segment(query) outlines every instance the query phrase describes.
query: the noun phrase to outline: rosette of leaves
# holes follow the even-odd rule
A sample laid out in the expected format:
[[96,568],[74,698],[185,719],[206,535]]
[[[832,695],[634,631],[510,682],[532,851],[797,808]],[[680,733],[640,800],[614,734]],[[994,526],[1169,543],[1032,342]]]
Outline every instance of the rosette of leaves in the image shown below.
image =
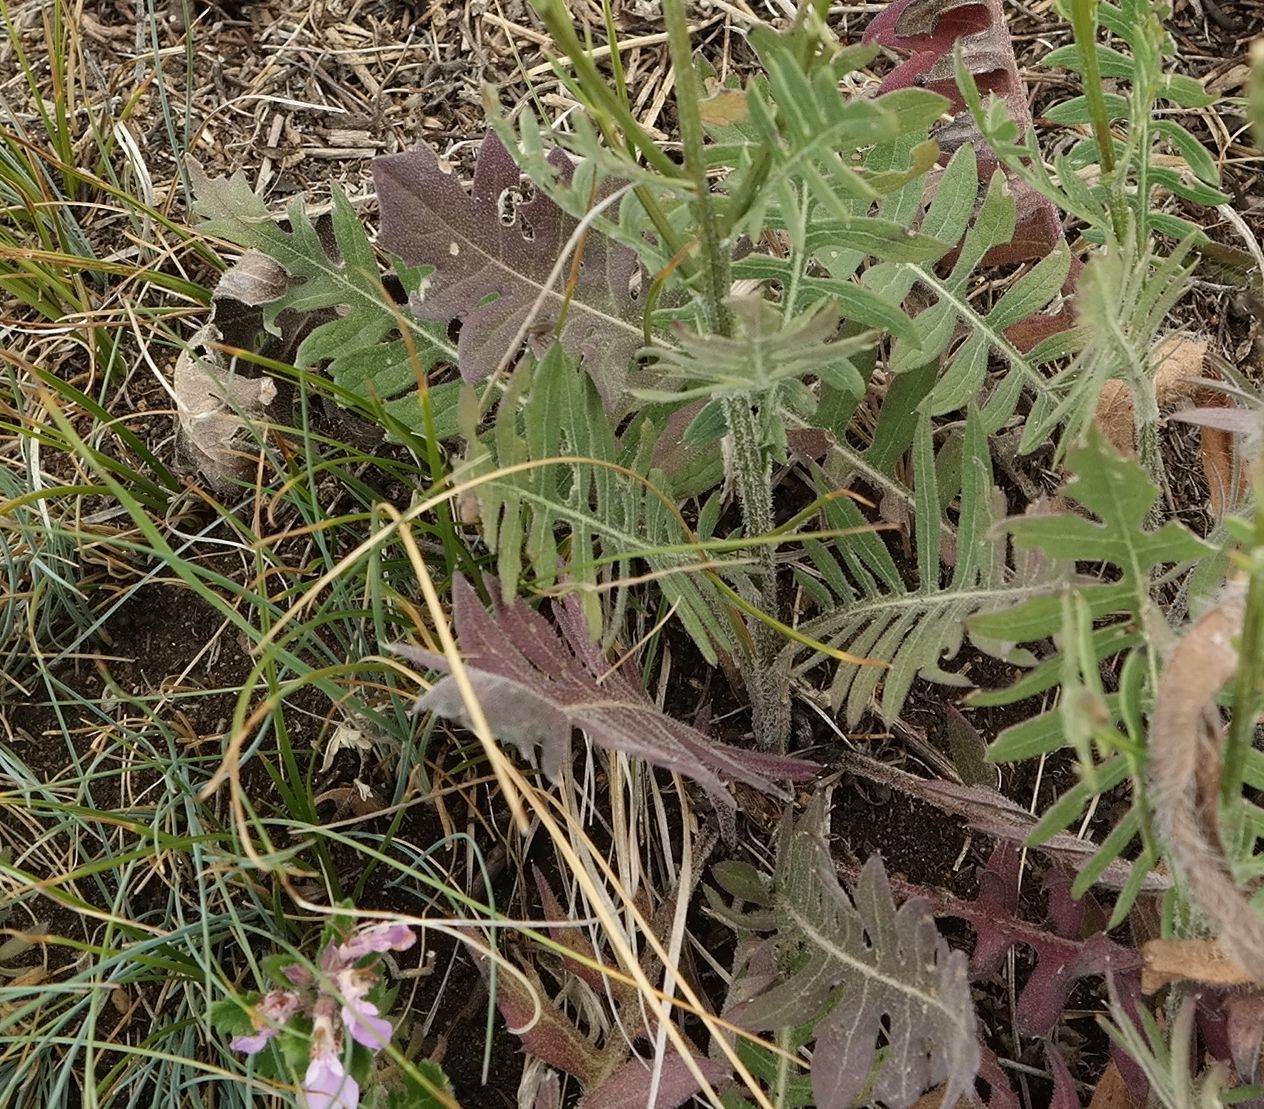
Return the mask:
[[912,1105],[925,1090],[944,1083],[943,1106],[948,1107],[972,1087],[981,1059],[965,955],[951,950],[937,930],[927,904],[914,896],[897,909],[880,859],[875,855],[865,866],[851,895],[840,885],[825,837],[825,797],[819,793],[798,820],[788,812],[780,832],[775,870],[769,879],[744,862],[726,862],[711,871],[723,889],[742,903],[742,909],[727,906],[714,890],[706,889],[710,908],[745,936],[724,1016],[739,1026],[754,1031],[784,1033],[794,1045],[814,1043],[811,1069],[812,1103],[820,1109],[844,1109],[864,1098],[898,1109]]
[[863,393],[864,385],[852,359],[873,346],[874,335],[840,336],[837,306],[827,303],[811,312],[787,320],[773,304],[760,296],[731,297],[726,301],[738,324],[734,337],[700,333],[681,327],[674,332],[675,345],[650,348],[658,387],[633,390],[640,399],[659,402],[705,401],[682,435],[685,442],[696,447],[713,445],[727,433],[723,407],[725,397],[735,395],[752,400],[758,408],[759,450],[778,460],[784,460],[787,451],[786,414],[809,420],[816,409],[817,397],[807,384],[812,378],[850,395]]

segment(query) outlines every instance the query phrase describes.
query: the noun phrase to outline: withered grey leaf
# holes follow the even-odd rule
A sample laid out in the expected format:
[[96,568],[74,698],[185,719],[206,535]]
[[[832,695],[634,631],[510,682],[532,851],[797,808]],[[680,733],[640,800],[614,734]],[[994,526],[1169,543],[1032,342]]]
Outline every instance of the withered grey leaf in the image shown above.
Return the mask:
[[[947,947],[925,899],[913,896],[897,909],[890,884],[878,855],[866,863],[850,897],[840,883],[824,832],[827,825],[824,795],[819,792],[798,822],[788,814],[781,831],[769,905],[779,930],[751,953],[750,966],[777,968],[774,977],[756,975],[754,990],[744,990],[724,1017],[754,1031],[785,1029],[817,1020],[811,1083],[818,1109],[847,1109],[862,1095],[893,1109],[907,1109],[928,1089],[945,1083],[942,1106],[951,1106],[971,1088],[981,1060],[965,954]],[[884,1057],[876,1075],[872,1074],[878,1046],[885,1040]],[[753,920],[767,920],[758,909]]]
[[192,464],[218,492],[232,488],[233,481],[247,475],[251,467],[250,455],[242,449],[249,419],[265,418],[278,392],[275,383],[269,377],[248,377],[237,372],[214,346],[221,338],[215,325],[208,325],[194,335],[176,362],[173,385],[177,408],[177,424],[180,446]]
[[[410,301],[419,319],[439,322],[462,321],[457,351],[459,370],[467,382],[478,382],[491,375],[503,360],[518,353],[511,348],[539,295],[548,287],[541,316],[531,324],[533,342],[552,336],[564,312],[559,338],[566,352],[581,358],[609,408],[622,396],[629,363],[642,343],[641,306],[630,289],[639,264],[633,252],[591,231],[582,244],[582,268],[568,304],[566,286],[569,264],[556,284],[549,286],[550,275],[578,222],[542,193],[523,201],[518,167],[498,137],[489,132],[481,146],[471,192],[467,193],[458,178],[442,170],[436,153],[424,146],[373,160],[373,169],[382,215],[380,244],[410,265],[434,267],[423,290]],[[565,154],[555,150],[549,160],[560,174],[569,178],[573,167]]]
[[[559,630],[522,600],[500,603],[498,585],[486,578],[494,607],[489,615],[472,586],[459,575],[453,580],[453,625],[471,684],[493,733],[529,753],[539,749],[542,769],[554,780],[570,757],[572,729],[579,729],[599,748],[620,751],[696,780],[720,803],[732,808],[735,804],[723,781],[741,781],[766,792],[782,793],[775,779],[805,780],[821,769],[814,763],[730,747],[714,742],[694,728],[661,712],[621,669],[612,671],[600,649],[588,639],[587,624],[578,598],[571,593],[552,607]],[[445,676],[419,699],[417,707],[467,725],[466,706],[455,680]],[[420,666],[448,672],[448,658],[414,647],[393,644],[389,649]]]
[[214,292],[215,299],[233,299],[251,307],[258,307],[278,300],[287,290],[289,279],[283,267],[265,254],[253,250],[247,252],[232,266],[222,274]]

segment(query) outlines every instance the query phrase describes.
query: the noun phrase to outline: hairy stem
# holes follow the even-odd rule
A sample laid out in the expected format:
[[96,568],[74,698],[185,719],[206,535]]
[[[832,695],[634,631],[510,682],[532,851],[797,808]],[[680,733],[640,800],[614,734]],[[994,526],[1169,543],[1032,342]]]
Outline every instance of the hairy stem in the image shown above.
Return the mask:
[[1111,216],[1116,233],[1121,239],[1126,231],[1126,211],[1121,199],[1119,183],[1112,180],[1116,165],[1114,143],[1110,127],[1097,55],[1097,0],[1070,0],[1070,16],[1074,37],[1083,59],[1084,69],[1084,89],[1094,134],[1098,144],[1100,164],[1109,189]]
[[[676,74],[675,93],[685,172],[695,188],[691,209],[700,240],[702,300],[706,328],[719,335],[732,336],[734,320],[726,302],[731,285],[730,259],[708,182],[703,129],[693,71],[692,48],[683,0],[662,0],[673,68]],[[739,394],[725,396],[722,406],[734,448],[733,467],[746,537],[765,536],[773,530],[771,466],[758,428],[754,397]],[[751,702],[756,745],[783,752],[789,739],[788,671],[776,664],[780,642],[776,632],[760,621],[748,624],[751,640],[750,656],[742,666]],[[779,612],[774,549],[766,544],[757,548],[761,575],[761,606],[775,618]]]

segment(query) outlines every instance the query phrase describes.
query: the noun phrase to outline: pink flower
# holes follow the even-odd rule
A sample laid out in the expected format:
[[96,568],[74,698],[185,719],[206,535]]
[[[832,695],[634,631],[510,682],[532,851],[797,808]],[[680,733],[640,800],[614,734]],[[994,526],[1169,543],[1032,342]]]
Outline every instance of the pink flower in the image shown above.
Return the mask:
[[376,924],[364,926],[354,931],[337,949],[337,953],[345,963],[353,963],[367,954],[407,950],[415,941],[415,935],[409,926],[388,921]]
[[333,1023],[333,1005],[328,999],[323,999],[314,1006],[311,1045],[311,1056],[302,1087],[302,1103],[305,1109],[358,1109],[360,1091],[357,1082],[344,1070],[339,1051],[338,1036]]
[[367,998],[380,979],[377,965],[355,966],[367,957],[410,948],[417,938],[407,925],[384,922],[358,927],[341,943],[330,942],[321,950],[318,960],[322,973],[318,975],[296,963],[279,969],[293,989],[277,988],[268,992],[252,1010],[254,1032],[233,1038],[231,1048],[249,1055],[260,1053],[297,1013],[307,1013],[312,1019],[310,1059],[301,1090],[302,1109],[357,1109],[360,1093],[358,1083],[346,1072],[341,1058],[344,1032],[355,1042],[376,1052],[389,1046],[394,1027]]
[[230,1041],[231,1049],[249,1055],[256,1054],[264,1049],[268,1043],[280,1030],[303,1006],[303,998],[295,991],[275,989],[268,992],[253,1009],[252,1018],[256,1032],[235,1037]]
[[343,1003],[341,1013],[344,1026],[356,1042],[375,1051],[383,1050],[389,1042],[393,1031],[391,1023],[380,1016],[377,1006],[367,1000],[366,995],[376,982],[376,974],[370,970],[358,970],[353,968],[340,971],[337,975],[336,984]]
[[265,1027],[252,1034],[245,1034],[234,1037],[230,1042],[230,1048],[235,1051],[250,1055],[256,1054],[264,1049],[268,1043],[277,1033],[279,1029],[275,1027]]
[[313,1057],[308,1067],[302,1089],[302,1103],[305,1109],[357,1109],[359,1102],[359,1087],[355,1080],[346,1073],[337,1055],[323,1053]]

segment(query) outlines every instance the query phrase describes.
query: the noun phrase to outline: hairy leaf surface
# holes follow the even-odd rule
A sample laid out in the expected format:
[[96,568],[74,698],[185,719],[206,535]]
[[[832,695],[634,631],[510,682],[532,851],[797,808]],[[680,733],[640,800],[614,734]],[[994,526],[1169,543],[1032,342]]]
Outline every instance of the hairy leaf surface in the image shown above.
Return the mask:
[[[470,583],[458,575],[453,582],[453,624],[473,690],[494,733],[530,754],[538,749],[544,773],[555,780],[570,756],[572,729],[580,729],[595,746],[626,753],[696,780],[721,803],[733,808],[735,803],[723,782],[740,781],[766,792],[781,792],[774,779],[804,780],[819,772],[815,764],[724,746],[656,709],[623,669],[612,669],[597,646],[590,642],[579,602],[572,594],[552,606],[557,628],[522,600],[505,604],[493,597],[493,611],[488,614]],[[466,725],[467,708],[456,682],[449,675],[435,684],[417,703],[417,707]],[[447,657],[402,644],[391,649],[420,666],[448,672]]]
[[[690,548],[691,535],[674,510],[669,481],[649,465],[654,427],[635,428],[626,447],[618,443],[592,383],[556,344],[538,365],[521,364],[515,371],[499,408],[493,433],[480,441],[477,427],[465,428],[470,454],[468,472],[489,478],[478,489],[484,541],[496,555],[503,600],[513,598],[528,567],[540,584],[552,583],[564,572],[569,580],[595,587],[582,591],[584,613],[594,634],[602,621],[600,584],[613,586],[613,612],[623,612],[630,592],[622,583],[633,577],[632,561],[640,556],[659,574],[659,588],[708,661],[715,661],[717,649],[731,649],[721,604],[710,580],[699,573],[700,553]],[[722,570],[724,562],[715,560],[709,566]]]
[[[466,382],[481,382],[516,353],[514,344],[538,300],[543,302],[529,329],[533,340],[557,334],[568,353],[582,358],[608,406],[620,399],[628,367],[642,340],[641,307],[631,288],[639,270],[635,254],[593,232],[582,241],[582,263],[574,289],[567,289],[568,265],[556,280],[552,272],[579,222],[544,195],[525,199],[518,165],[497,136],[490,132],[481,145],[471,193],[467,193],[457,177],[442,170],[436,153],[424,146],[374,160],[373,170],[382,211],[381,243],[411,265],[432,268],[424,287],[411,298],[413,309],[420,319],[446,323],[461,320],[456,360]],[[561,175],[569,177],[572,163],[557,150],[548,159]]]
[[[797,1027],[818,1018],[811,1079],[818,1109],[845,1109],[863,1094],[895,1109],[912,1105],[925,1090],[946,1082],[945,1107],[971,1088],[981,1059],[964,954],[952,951],[937,931],[925,901],[913,897],[897,909],[880,858],[874,855],[865,866],[850,897],[839,883],[824,833],[826,807],[820,793],[797,823],[788,815],[782,827],[774,876],[761,898],[758,883],[733,883],[746,901],[757,900],[753,913],[720,912],[739,928],[778,930],[751,954],[751,964],[762,972],[737,980],[726,1017],[751,1030],[772,1030]],[[887,1041],[877,1074],[873,1074],[878,1042]]]
[[[939,480],[928,419],[919,421],[914,445],[915,497],[914,523],[919,581],[909,589],[887,547],[878,535],[852,535],[832,549],[818,543],[807,544],[812,564],[801,569],[798,581],[819,601],[822,612],[799,625],[804,634],[861,657],[889,662],[889,668],[839,663],[830,690],[831,704],[845,707],[848,726],[854,726],[880,693],[880,710],[888,720],[898,713],[916,676],[951,685],[968,685],[968,679],[943,669],[942,662],[956,653],[963,640],[963,622],[968,616],[1013,606],[1016,601],[1045,594],[1056,587],[1057,567],[1043,568],[1033,580],[1025,580],[1007,567],[1004,542],[991,534],[995,499],[988,446],[977,411],[970,409],[961,454],[961,488],[956,541],[950,550],[940,520]],[[857,528],[865,522],[851,502],[839,499],[826,508],[831,527]],[[974,645],[1001,657],[1012,657],[1004,636],[973,636]],[[796,671],[805,672],[821,660],[810,654],[796,663]],[[953,566],[950,579],[941,585],[941,563]]]

